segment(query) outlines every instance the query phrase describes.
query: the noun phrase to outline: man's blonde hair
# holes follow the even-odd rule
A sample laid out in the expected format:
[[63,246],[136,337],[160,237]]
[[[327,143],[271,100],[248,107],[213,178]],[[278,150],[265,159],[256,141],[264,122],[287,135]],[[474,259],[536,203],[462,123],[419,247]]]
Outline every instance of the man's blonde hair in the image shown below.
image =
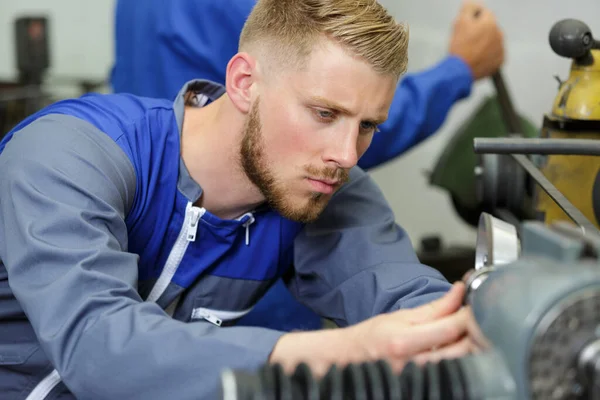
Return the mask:
[[324,36],[340,45],[351,54],[363,59],[379,73],[392,75],[398,78],[406,71],[407,65],[408,29],[406,25],[397,23],[384,7],[375,0],[258,0],[243,28],[240,39],[240,51],[256,50],[258,45],[264,51],[289,65],[302,65],[319,39]]

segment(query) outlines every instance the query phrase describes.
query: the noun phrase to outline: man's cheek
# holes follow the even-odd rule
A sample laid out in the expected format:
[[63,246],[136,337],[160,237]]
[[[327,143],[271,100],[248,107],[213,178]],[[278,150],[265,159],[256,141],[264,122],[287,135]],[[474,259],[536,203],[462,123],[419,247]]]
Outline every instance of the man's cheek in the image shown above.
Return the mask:
[[373,136],[374,135],[367,135],[369,136],[359,137],[357,145],[357,154],[360,158],[368,149],[372,142]]

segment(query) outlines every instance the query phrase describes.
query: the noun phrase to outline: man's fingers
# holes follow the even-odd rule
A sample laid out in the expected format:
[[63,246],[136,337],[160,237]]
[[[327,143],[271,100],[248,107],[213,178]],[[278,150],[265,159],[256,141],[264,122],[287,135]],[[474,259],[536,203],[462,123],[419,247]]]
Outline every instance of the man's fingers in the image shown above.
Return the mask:
[[392,339],[388,348],[389,356],[393,358],[409,358],[416,354],[428,351],[435,347],[441,347],[449,345],[460,340],[468,331],[468,309],[463,309],[451,315],[425,324],[417,325],[408,328],[400,326],[397,336]]
[[470,353],[476,352],[477,348],[469,337],[464,337],[459,341],[436,350],[432,350],[425,352],[419,354],[413,358],[414,363],[421,365],[427,362],[438,362],[443,359],[455,359]]
[[405,310],[403,317],[407,319],[409,324],[420,324],[435,320],[453,313],[457,311],[461,307],[465,293],[465,286],[463,282],[457,282],[452,286],[451,290],[442,297],[429,303],[413,309]]

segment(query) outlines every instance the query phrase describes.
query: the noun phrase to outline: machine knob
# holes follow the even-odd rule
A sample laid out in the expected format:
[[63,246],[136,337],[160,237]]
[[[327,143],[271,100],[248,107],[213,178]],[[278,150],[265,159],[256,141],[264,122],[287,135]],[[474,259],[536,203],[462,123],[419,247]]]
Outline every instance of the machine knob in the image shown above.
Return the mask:
[[579,59],[587,56],[592,48],[596,47],[598,43],[594,40],[590,29],[586,24],[581,21],[573,19],[564,19],[554,24],[550,32],[549,37],[550,45],[553,51],[560,56],[575,59]]

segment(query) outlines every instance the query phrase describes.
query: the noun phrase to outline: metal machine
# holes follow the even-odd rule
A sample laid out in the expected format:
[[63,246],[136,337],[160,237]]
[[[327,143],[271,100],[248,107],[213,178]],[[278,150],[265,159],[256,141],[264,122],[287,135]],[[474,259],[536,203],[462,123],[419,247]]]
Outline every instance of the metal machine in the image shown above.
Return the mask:
[[0,81],[0,138],[4,136],[13,126],[26,117],[38,110],[50,101],[50,96],[41,88],[47,71],[50,66],[50,47],[48,29],[48,18],[44,16],[25,16],[17,18],[14,22],[15,55],[18,78],[13,81]]
[[41,14],[37,15],[26,15],[20,16],[14,20],[15,74],[15,79],[7,80],[0,80],[0,139],[18,123],[27,117],[45,106],[63,98],[53,92],[50,88],[62,86],[67,88],[72,86],[78,87],[78,93],[83,94],[101,89],[104,85],[104,79],[100,80],[53,76],[49,74],[51,65],[51,55],[50,30],[51,22],[48,16]]
[[557,55],[572,59],[570,74],[566,81],[559,81],[559,89],[551,112],[544,117],[542,130],[537,138],[525,138],[517,131],[508,138],[475,138],[475,152],[480,154],[480,164],[477,170],[479,199],[491,213],[503,219],[515,221],[532,218],[548,223],[573,220],[580,225],[592,224],[596,230],[600,225],[600,157],[600,95],[600,42],[594,39],[588,26],[579,20],[568,19],[557,22],[550,31],[549,40],[551,47]]
[[[550,114],[545,116],[541,137],[551,139],[583,139],[596,140],[600,139],[600,43],[594,39],[589,28],[579,20],[565,20],[555,26],[550,35],[550,43],[556,54],[573,59],[569,78],[561,84]],[[583,214],[598,227],[600,219],[600,158],[588,155],[575,155],[551,154],[545,159],[542,168],[544,174],[560,192],[564,193]],[[549,196],[542,192],[538,197],[536,207],[546,222],[568,220],[568,216]]]
[[301,365],[289,376],[277,365],[265,365],[258,371],[222,371],[222,400],[303,399],[440,399],[545,400],[600,399],[600,189],[600,91],[600,42],[594,40],[588,27],[579,21],[565,19],[554,26],[550,34],[550,45],[557,54],[573,59],[570,77],[560,87],[552,112],[544,118],[542,134],[537,138],[527,138],[517,132],[509,138],[475,138],[475,152],[481,156],[481,165],[477,170],[480,198],[495,214],[483,212],[479,220],[474,268],[463,278],[468,288],[464,301],[471,314],[470,335],[479,346],[480,352],[461,358],[422,365],[408,364],[400,374],[394,374],[385,361],[349,365],[342,368],[332,367],[323,378],[317,379],[306,365]]

